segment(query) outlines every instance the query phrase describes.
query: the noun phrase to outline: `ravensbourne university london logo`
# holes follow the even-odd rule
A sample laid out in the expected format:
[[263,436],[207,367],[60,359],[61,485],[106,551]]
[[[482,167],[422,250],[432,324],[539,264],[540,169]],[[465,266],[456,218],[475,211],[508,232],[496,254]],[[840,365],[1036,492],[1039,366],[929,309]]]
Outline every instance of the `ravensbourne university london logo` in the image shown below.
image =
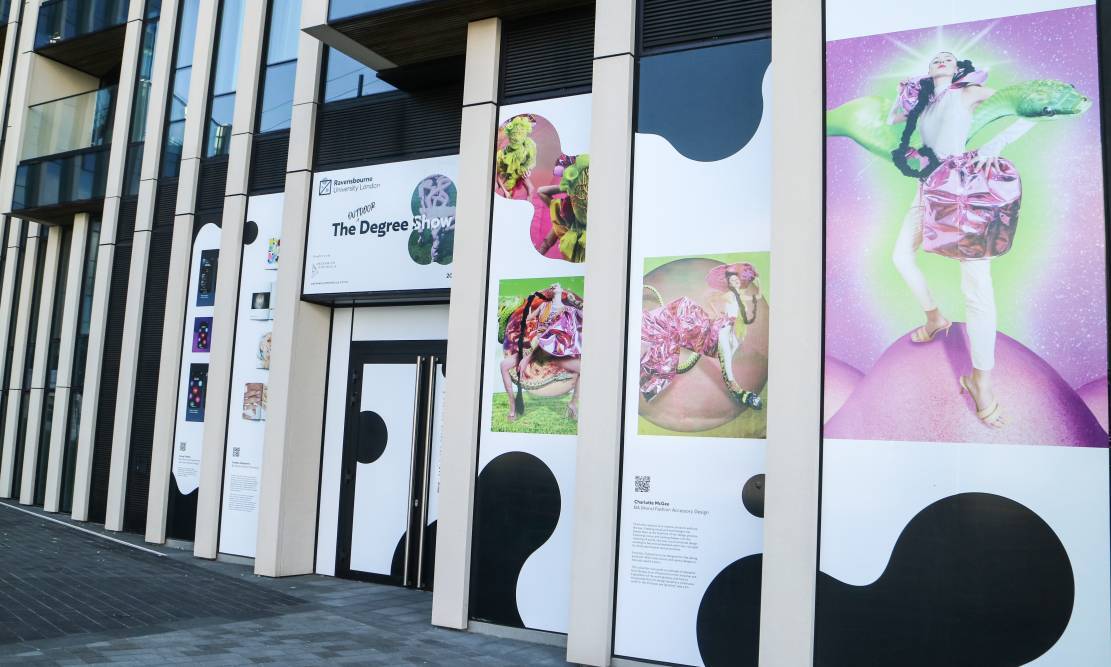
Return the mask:
[[332,194],[333,184],[333,180],[329,178],[320,180],[318,188],[318,194],[321,196],[328,195]]
[[456,199],[456,186],[449,177],[437,173],[421,179],[414,190],[411,199],[411,208],[413,216],[413,230],[410,235],[408,246],[409,253],[414,262],[423,265],[435,263],[442,265],[451,264],[453,257]]

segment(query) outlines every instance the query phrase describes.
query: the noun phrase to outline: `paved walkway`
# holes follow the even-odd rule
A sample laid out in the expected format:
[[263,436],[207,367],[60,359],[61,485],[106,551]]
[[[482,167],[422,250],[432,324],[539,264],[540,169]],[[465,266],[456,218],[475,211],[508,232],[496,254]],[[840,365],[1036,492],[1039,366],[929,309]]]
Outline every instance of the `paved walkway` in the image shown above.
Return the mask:
[[[170,664],[233,665],[265,663],[287,665],[340,664],[379,665],[566,665],[561,648],[431,627],[431,595],[423,592],[316,576],[273,579],[253,576],[249,567],[194,559],[190,553],[170,548],[140,549],[47,520],[42,514],[27,514],[5,501],[0,505],[0,665]],[[140,540],[105,532],[115,538],[141,545]]]

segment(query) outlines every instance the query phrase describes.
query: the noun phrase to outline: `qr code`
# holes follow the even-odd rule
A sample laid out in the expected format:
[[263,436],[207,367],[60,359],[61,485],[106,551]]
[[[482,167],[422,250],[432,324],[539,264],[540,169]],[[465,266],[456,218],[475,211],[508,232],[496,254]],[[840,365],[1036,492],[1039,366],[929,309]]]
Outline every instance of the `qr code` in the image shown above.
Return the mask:
[[234,458],[239,458],[241,449],[240,447],[233,447],[232,452],[233,459]]
[[187,447],[187,443],[183,441],[179,443],[178,447],[180,452],[181,450],[182,452],[186,451]]
[[635,476],[634,481],[634,491],[638,493],[646,493],[651,491],[651,480],[650,476]]

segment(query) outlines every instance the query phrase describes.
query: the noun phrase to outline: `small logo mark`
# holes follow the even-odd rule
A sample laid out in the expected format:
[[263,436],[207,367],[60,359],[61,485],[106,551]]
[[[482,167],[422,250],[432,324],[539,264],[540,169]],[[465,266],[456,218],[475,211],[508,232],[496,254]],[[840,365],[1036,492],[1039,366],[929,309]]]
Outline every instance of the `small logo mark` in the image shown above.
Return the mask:
[[333,179],[322,179],[319,184],[319,196],[328,195],[332,194],[333,183]]

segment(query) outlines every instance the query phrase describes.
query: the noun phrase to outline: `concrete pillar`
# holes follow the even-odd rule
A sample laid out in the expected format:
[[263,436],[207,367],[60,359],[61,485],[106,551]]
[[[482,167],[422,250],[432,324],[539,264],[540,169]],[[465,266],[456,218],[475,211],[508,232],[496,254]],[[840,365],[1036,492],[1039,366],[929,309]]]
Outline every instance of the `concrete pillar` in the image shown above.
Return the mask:
[[64,268],[66,272],[66,291],[64,295],[55,395],[45,486],[44,511],[57,512],[59,508],[69,407],[73,374],[73,367],[82,290],[89,222],[89,214],[80,213],[74,216],[70,245],[68,266]]
[[[194,555],[205,558],[215,558],[218,552],[221,497],[234,349],[234,333],[237,317],[239,284],[247,206],[247,197],[262,55],[266,26],[266,2],[245,4],[236,86],[236,93],[220,239],[220,258],[213,315],[213,330],[223,333],[214,336],[209,365]],[[177,311],[173,314],[177,324],[175,369],[179,368],[185,297],[183,284]],[[184,253],[187,261],[191,251],[191,243],[177,251]],[[184,213],[181,191],[179,191],[178,213]],[[175,378],[173,392],[177,390],[177,373],[170,372]],[[188,270],[183,275],[187,283]]]
[[[114,425],[105,527],[111,530],[122,530],[134,400],[134,394],[151,238],[156,203],[157,177],[141,181],[130,267]],[[219,4],[216,0],[202,0],[199,10],[189,94],[189,99],[194,110],[206,108]],[[178,190],[195,191],[206,118],[206,113],[190,113],[186,122]],[[162,123],[153,128],[148,121],[148,148],[144,149],[144,171],[147,167],[147,154],[152,142],[161,150],[162,133],[153,134],[151,129],[161,129]],[[154,110],[155,99],[152,94],[150,110]],[[158,110],[164,117],[165,105]]]
[[773,80],[773,134],[772,279],[777,303],[790,305],[777,310],[771,321],[768,395],[791,398],[768,403],[767,428],[767,481],[765,507],[760,640],[760,664],[767,666],[813,665],[813,633],[818,530],[821,409],[823,254],[823,17],[821,0],[774,0],[773,25],[790,27],[777,32],[772,44]]
[[590,216],[605,223],[592,226],[583,290],[590,295],[584,310],[583,358],[590,361],[582,367],[579,386],[581,394],[576,462],[576,487],[571,598],[568,630],[567,661],[587,665],[607,666],[612,652],[615,571],[617,551],[618,509],[623,428],[625,341],[628,283],[628,263],[629,249],[634,91],[635,0],[599,0],[596,6],[595,41],[592,95],[591,173],[594,179]]
[[466,233],[456,235],[453,268],[453,281],[448,327],[448,357],[451,361],[451,378],[445,388],[443,449],[441,455],[441,478],[432,622],[436,625],[464,630],[468,624],[473,508],[476,479],[485,315],[485,302],[492,206],[493,156],[497,127],[501,32],[501,19],[491,18],[470,23],[468,30],[460,151],[457,219],[467,226]]
[[[114,142],[109,161],[109,175],[103,212],[92,308],[90,314],[90,328],[75,467],[75,479],[72,517],[78,520],[87,520],[93,454],[102,374],[102,359],[108,302],[122,192],[127,142]],[[178,14],[178,0],[163,0],[152,68],[152,81],[149,95],[144,148],[140,172],[142,196],[137,217],[149,220],[153,214],[153,195],[156,189],[166,111],[168,100]],[[129,137],[131,114],[118,107],[113,128],[113,137]],[[132,0],[129,10],[129,23],[142,18],[143,0]],[[125,51],[133,41],[127,39]],[[128,99],[134,100],[133,88]],[[135,78],[132,68],[131,82]]]
[[[2,382],[7,365],[6,352],[10,335],[14,335],[15,320],[13,310],[15,298],[20,281],[20,277],[17,271],[20,254],[23,248],[23,242],[20,231],[22,224],[20,220],[7,217],[7,237],[4,241],[4,261],[3,274],[0,278],[0,382]],[[8,447],[3,423],[0,423],[0,460],[2,460],[2,452]],[[6,391],[8,386],[0,386],[0,392]]]
[[40,238],[41,227],[36,223],[29,223],[28,236],[24,249],[24,258],[19,287],[21,295],[14,332],[14,352],[12,356],[8,396],[3,435],[3,453],[0,457],[0,498],[12,497],[14,474],[21,474],[15,470],[15,449],[17,444],[20,410],[22,398],[22,381],[25,368],[32,303],[32,295],[36,288],[34,281],[35,277],[39,244],[46,241]]
[[[22,129],[27,110],[28,98],[32,93],[34,60],[38,57],[33,52],[40,0],[26,0],[22,22],[9,23],[6,41],[12,42],[15,50],[13,57],[14,74],[11,80],[10,95],[7,99],[8,107],[6,133],[0,162],[5,168],[0,169],[0,213],[10,213],[15,181],[16,171],[22,147]],[[12,0],[11,15],[18,16],[17,0]]]
[[[331,309],[300,301],[307,234],[307,221],[312,189],[312,160],[323,48],[318,40],[306,34],[300,35],[281,236],[282,254],[276,283],[268,413],[264,437],[255,564],[256,575],[277,576],[304,574],[313,572],[318,490]],[[301,26],[310,25],[326,9],[322,3],[302,2]]]
[[58,269],[63,239],[63,230],[57,226],[39,228],[46,233],[46,251],[41,280],[31,377],[27,396],[28,406],[25,430],[22,470],[15,470],[13,474],[22,475],[19,502],[25,505],[33,504],[34,489],[40,440],[47,368],[54,308],[55,293],[58,287]]

